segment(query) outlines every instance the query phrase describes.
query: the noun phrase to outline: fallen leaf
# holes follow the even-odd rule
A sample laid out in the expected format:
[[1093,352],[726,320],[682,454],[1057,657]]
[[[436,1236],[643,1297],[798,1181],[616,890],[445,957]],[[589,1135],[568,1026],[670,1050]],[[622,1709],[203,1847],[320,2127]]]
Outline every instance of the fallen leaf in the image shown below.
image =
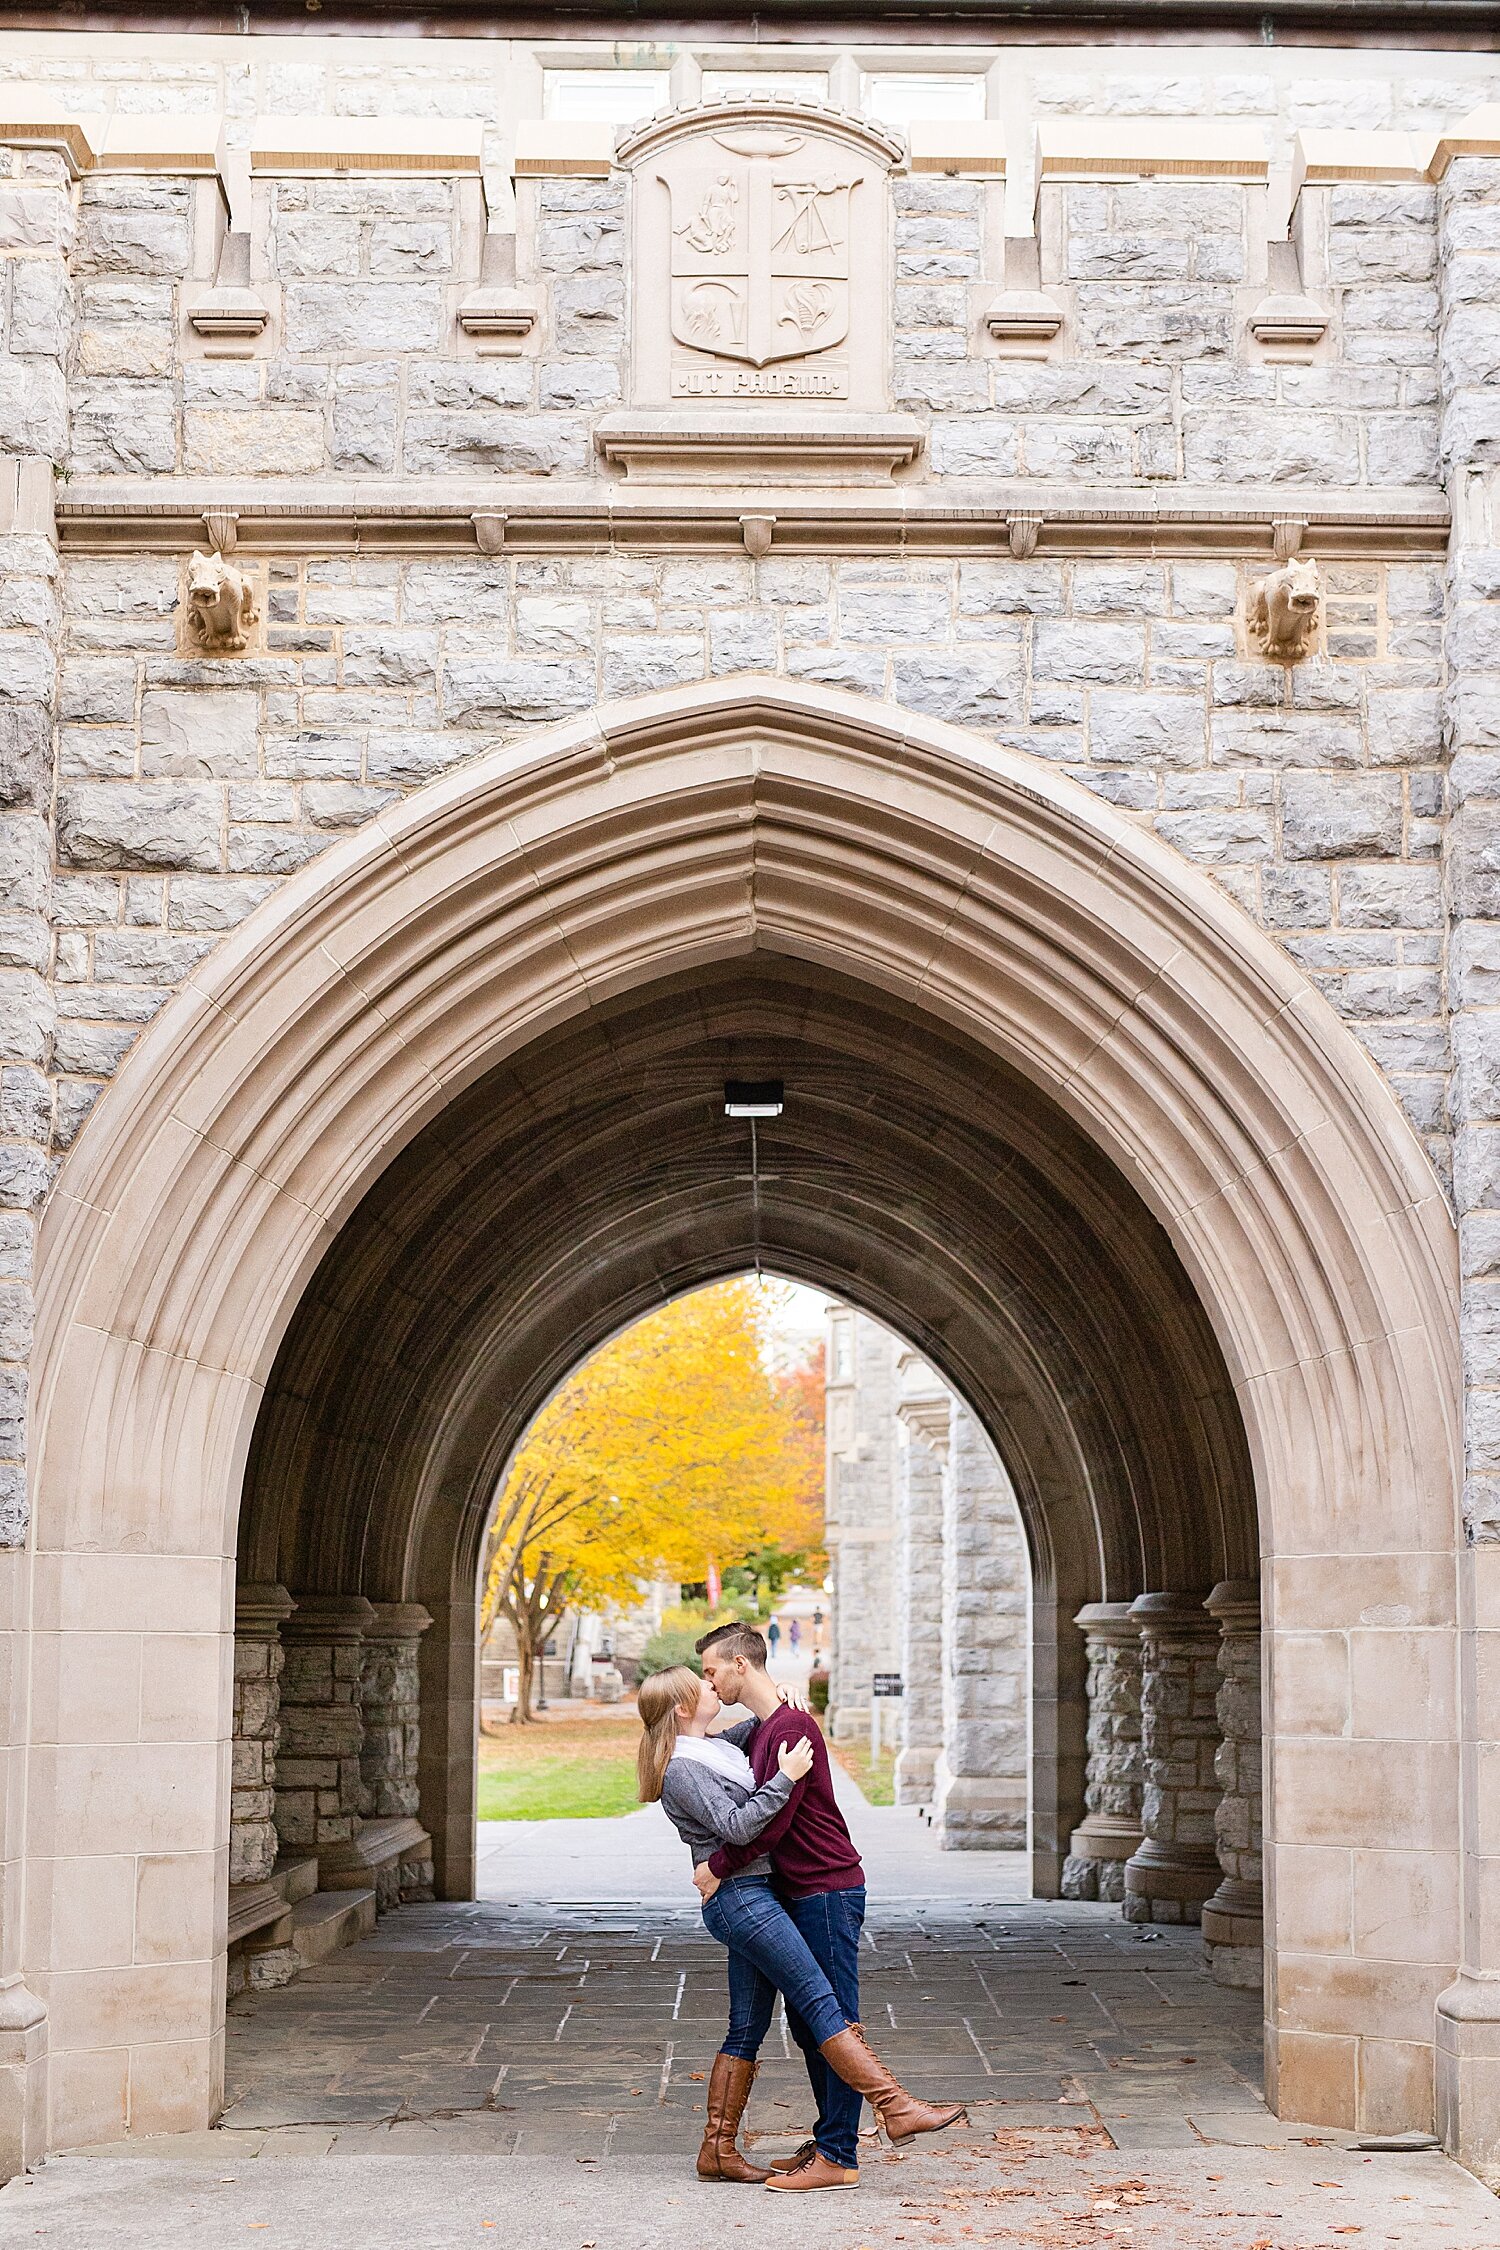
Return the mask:
[[1337,2188],[1342,2184],[1336,2181],[1326,2180],[1316,2181],[1312,2184],[1321,2188]]

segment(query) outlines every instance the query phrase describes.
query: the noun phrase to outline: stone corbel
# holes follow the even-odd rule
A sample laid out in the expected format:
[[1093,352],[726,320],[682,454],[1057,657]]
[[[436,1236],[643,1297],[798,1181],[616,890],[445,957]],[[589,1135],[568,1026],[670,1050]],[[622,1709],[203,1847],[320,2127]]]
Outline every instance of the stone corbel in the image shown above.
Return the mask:
[[205,510],[203,518],[211,550],[216,554],[227,555],[234,553],[237,546],[238,512],[231,509],[211,508]]
[[1300,552],[1308,527],[1307,518],[1298,516],[1285,515],[1272,517],[1273,552],[1278,562],[1288,561]]
[[1007,348],[1007,357],[1042,357],[1063,326],[1064,315],[1060,306],[1042,290],[1040,280],[1040,245],[1036,236],[1008,237],[1005,243],[1004,287],[985,313],[985,326],[993,341]]
[[516,236],[494,230],[485,235],[479,285],[461,299],[457,309],[457,322],[465,334],[475,339],[480,356],[517,356],[539,322],[537,307],[516,288]]
[[1330,327],[1328,313],[1304,290],[1297,244],[1290,240],[1268,244],[1268,280],[1271,290],[1252,310],[1248,323],[1252,337],[1278,359],[1302,360],[1308,357]]
[[771,549],[776,519],[773,514],[745,514],[740,516],[739,521],[746,551],[751,560],[765,559]]
[[192,304],[185,315],[191,328],[205,341],[209,356],[220,358],[251,358],[271,319],[270,309],[250,286],[250,234],[231,230],[224,237],[212,287]]
[[1007,539],[1012,556],[1018,560],[1027,560],[1035,553],[1044,519],[1039,511],[1019,511],[1006,516]]
[[476,512],[472,519],[477,544],[481,553],[490,556],[496,556],[504,551],[506,540],[507,518],[504,512]]

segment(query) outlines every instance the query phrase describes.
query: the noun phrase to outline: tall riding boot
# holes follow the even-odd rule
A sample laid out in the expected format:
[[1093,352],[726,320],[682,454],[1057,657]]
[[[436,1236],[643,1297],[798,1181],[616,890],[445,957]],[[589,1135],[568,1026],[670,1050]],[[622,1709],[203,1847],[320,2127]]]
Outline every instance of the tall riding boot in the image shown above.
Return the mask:
[[939,2131],[968,2118],[963,2105],[935,2106],[922,2102],[907,2092],[870,2049],[861,2026],[857,2023],[821,2044],[819,2052],[841,2079],[868,2099],[890,2144],[901,2147],[919,2134]]
[[736,2137],[759,2065],[721,2052],[715,2056],[709,2081],[705,2131],[697,2162],[698,2175],[705,2179],[760,2185],[770,2178],[769,2172],[750,2164],[736,2146]]

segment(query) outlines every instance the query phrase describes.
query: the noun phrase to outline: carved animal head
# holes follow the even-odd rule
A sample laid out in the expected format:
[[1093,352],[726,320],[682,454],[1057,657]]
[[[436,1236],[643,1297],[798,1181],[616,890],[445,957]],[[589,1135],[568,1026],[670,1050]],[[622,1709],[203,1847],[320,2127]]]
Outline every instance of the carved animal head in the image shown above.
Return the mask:
[[1294,613],[1310,614],[1316,612],[1321,593],[1318,569],[1315,560],[1291,558],[1276,575],[1281,582],[1281,591],[1286,607]]
[[187,582],[187,598],[191,607],[200,611],[207,609],[226,599],[241,582],[219,555],[194,551],[189,562]]

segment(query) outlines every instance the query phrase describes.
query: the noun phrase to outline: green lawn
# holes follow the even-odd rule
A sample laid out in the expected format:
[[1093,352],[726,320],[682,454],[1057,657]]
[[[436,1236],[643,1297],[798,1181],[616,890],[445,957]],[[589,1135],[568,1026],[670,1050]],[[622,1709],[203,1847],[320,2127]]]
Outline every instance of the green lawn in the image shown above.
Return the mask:
[[831,1752],[859,1786],[869,1803],[873,1805],[893,1805],[895,1752],[883,1749],[878,1758],[873,1758],[867,1746],[848,1742],[836,1745],[829,1743]]
[[480,1735],[478,1819],[488,1821],[615,1817],[636,1809],[635,1753],[641,1729],[634,1717],[609,1718],[547,1717],[530,1727],[502,1729],[498,1736]]

